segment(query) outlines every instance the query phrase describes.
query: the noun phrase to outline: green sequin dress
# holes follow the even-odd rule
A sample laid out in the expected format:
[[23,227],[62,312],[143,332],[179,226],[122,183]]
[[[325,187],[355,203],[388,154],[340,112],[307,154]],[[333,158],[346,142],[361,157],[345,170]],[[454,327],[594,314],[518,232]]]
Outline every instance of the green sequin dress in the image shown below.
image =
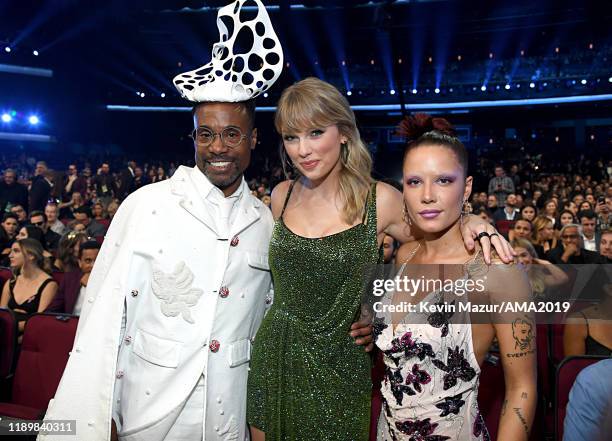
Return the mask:
[[283,214],[293,188],[292,182],[280,217],[275,224],[269,250],[269,259],[275,290],[273,305],[264,319],[255,339],[249,376],[247,410],[249,424],[265,432],[267,441],[367,441],[369,433],[371,391],[370,358],[362,346],[358,346],[349,334],[352,323],[358,319],[364,287],[364,265],[376,265],[380,259],[380,251],[377,245],[376,184],[372,185],[362,223],[336,234],[315,239],[298,236],[287,228],[283,220]]

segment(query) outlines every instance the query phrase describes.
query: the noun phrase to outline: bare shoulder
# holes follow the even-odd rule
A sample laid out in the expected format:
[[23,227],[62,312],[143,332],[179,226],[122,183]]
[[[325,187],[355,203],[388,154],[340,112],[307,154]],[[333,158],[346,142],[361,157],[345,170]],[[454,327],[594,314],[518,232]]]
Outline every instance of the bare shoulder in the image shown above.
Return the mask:
[[271,208],[274,219],[278,219],[280,216],[284,202],[285,200],[290,186],[293,181],[291,180],[286,180],[281,182],[274,187],[271,194]]
[[393,219],[393,214],[397,212],[399,207],[402,205],[402,193],[392,186],[386,183],[378,181],[376,185],[377,215],[379,221],[382,220],[385,227],[389,223],[384,221]]
[[384,182],[378,181],[376,184],[376,195],[377,199],[382,205],[389,202],[395,202],[401,199],[401,192],[399,191],[391,185]]

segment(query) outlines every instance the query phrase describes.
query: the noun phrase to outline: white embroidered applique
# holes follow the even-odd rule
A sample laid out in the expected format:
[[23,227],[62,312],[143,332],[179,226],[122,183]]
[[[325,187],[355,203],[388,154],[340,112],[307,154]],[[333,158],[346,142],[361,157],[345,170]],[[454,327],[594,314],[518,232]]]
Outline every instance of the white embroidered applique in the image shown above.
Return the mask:
[[157,298],[161,301],[161,310],[163,314],[169,317],[175,317],[181,314],[184,320],[191,324],[195,323],[190,308],[196,305],[203,292],[201,289],[192,287],[194,276],[191,270],[181,261],[176,266],[172,273],[165,273],[159,269],[153,269],[152,288],[153,292]]

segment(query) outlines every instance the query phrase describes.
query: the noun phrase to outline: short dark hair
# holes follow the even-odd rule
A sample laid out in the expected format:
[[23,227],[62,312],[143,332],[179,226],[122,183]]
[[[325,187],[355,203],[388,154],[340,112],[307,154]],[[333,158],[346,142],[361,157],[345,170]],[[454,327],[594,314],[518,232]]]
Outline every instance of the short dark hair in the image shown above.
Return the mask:
[[592,210],[583,210],[579,212],[577,216],[578,220],[580,221],[585,217],[588,219],[594,219],[597,217],[594,211]]
[[47,223],[47,216],[41,211],[35,210],[30,213],[29,217],[30,221],[33,217],[40,216],[42,216],[45,223],[46,221]]
[[79,258],[81,258],[84,250],[93,250],[91,249],[100,250],[101,246],[97,241],[93,240],[88,240],[84,242],[79,246]]
[[2,218],[2,223],[4,223],[7,219],[11,218],[15,220],[17,222],[19,222],[17,215],[16,215],[13,213],[5,213]]
[[85,214],[90,218],[92,218],[92,212],[90,208],[85,206],[81,206],[74,210],[74,214],[80,213],[81,214]]
[[[251,129],[255,127],[256,103],[255,99],[251,99],[246,101],[234,103],[234,104],[241,105],[244,107],[246,113],[249,120]],[[209,102],[201,102],[203,103],[198,103],[193,106],[191,110],[192,117],[194,116],[199,106],[209,104]]]

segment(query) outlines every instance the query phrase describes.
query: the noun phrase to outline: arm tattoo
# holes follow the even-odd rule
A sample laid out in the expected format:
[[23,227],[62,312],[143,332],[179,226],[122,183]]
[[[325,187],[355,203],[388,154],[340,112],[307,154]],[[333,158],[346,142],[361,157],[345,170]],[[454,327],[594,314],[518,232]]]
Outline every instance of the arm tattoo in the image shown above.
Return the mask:
[[501,412],[501,416],[504,416],[506,412],[508,402],[507,398],[503,403]]
[[529,351],[533,350],[532,343],[535,337],[533,331],[533,323],[529,318],[525,317],[526,318],[519,318],[515,319],[512,323],[512,332],[515,342],[515,349],[519,349],[522,351]]
[[528,437],[529,433],[529,428],[527,423],[525,419],[521,413],[521,409],[516,407],[515,406],[514,411],[521,422],[523,426],[524,430]]

